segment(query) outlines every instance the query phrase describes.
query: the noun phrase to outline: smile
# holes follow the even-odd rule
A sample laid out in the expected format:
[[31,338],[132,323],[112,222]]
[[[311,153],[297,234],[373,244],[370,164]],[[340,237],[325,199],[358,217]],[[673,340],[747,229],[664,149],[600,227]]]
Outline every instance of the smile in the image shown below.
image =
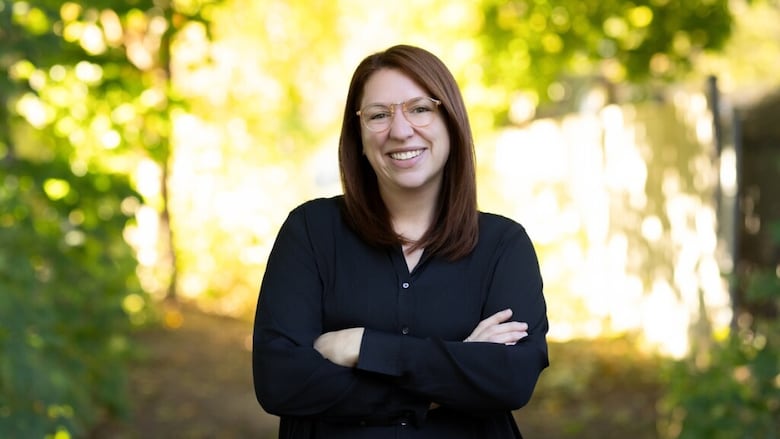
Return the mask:
[[391,153],[389,155],[392,159],[397,160],[407,160],[412,159],[422,154],[424,150],[422,148],[417,150],[407,151]]

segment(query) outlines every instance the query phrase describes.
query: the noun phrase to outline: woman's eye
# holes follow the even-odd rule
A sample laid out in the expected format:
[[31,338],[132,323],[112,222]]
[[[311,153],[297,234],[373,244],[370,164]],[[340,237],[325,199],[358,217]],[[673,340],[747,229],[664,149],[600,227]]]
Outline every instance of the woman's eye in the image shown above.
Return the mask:
[[429,107],[424,105],[418,105],[413,107],[408,111],[411,113],[422,113],[430,111],[432,111],[433,110]]
[[380,120],[386,118],[390,116],[389,112],[380,112],[376,113],[371,113],[369,116],[369,120]]

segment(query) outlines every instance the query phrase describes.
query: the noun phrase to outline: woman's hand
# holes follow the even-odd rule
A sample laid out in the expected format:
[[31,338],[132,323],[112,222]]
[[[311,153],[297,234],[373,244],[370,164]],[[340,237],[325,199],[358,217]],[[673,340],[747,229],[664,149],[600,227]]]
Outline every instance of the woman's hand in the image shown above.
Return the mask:
[[468,337],[463,341],[468,342],[483,342],[502,343],[506,345],[513,345],[523,338],[527,336],[528,325],[524,322],[508,321],[512,315],[512,309],[505,309],[481,321]]
[[364,328],[358,327],[324,333],[317,338],[314,343],[314,347],[323,357],[336,364],[346,367],[354,367],[357,363],[360,351]]

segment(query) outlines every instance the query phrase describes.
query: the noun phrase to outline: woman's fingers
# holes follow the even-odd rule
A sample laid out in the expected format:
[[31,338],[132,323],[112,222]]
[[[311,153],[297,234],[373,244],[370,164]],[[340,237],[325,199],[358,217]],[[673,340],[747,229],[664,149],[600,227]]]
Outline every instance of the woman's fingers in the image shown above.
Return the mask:
[[512,309],[505,309],[494,314],[481,321],[477,326],[474,331],[475,332],[482,330],[489,327],[497,325],[511,318],[512,314]]
[[508,344],[514,344],[521,339],[527,336],[528,325],[523,322],[507,321],[512,315],[511,308],[498,312],[481,321],[465,341],[470,342],[488,342]]
[[497,325],[511,318],[512,313],[512,309],[505,309],[494,314],[481,321],[473,331],[471,335],[466,339],[469,341],[477,341],[473,339],[492,327]]
[[473,334],[463,341],[470,342],[488,342],[508,344],[515,344],[515,343],[528,335],[527,331],[521,330],[514,330],[506,328],[496,328],[496,330],[478,334]]
[[520,322],[508,322],[491,327],[476,336],[477,339],[471,341],[486,341],[498,343],[513,343],[522,338],[527,336],[527,324]]
[[528,335],[526,331],[515,331],[503,334],[497,338],[496,343],[502,343],[508,345],[514,345],[520,340]]
[[324,333],[315,340],[313,347],[325,358],[336,364],[347,367],[354,367],[359,356],[360,349],[364,328],[361,327],[357,328],[351,328]]

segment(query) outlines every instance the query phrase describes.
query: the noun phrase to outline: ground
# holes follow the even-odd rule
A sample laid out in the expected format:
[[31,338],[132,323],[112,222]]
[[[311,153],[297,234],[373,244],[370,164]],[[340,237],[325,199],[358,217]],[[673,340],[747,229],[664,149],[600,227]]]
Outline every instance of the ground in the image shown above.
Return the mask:
[[[104,422],[91,435],[92,439],[217,438],[276,438],[278,419],[261,411],[253,393],[251,373],[251,322],[212,315],[184,306],[173,320],[175,329],[163,326],[141,331],[135,336],[141,351],[130,370],[130,392],[132,411],[129,420]],[[589,342],[550,346],[551,368],[544,372],[531,404],[515,413],[526,439],[605,438],[655,439],[655,408],[660,392],[656,361],[638,358],[629,342],[622,339],[595,343]]]
[[131,365],[130,378],[130,392],[132,412],[128,421],[109,422],[99,427],[91,436],[96,439],[213,438],[276,438],[277,418],[263,412],[254,396],[251,373],[251,322],[203,313],[193,308],[183,307],[175,328],[159,327],[139,332],[136,337],[141,352]]

